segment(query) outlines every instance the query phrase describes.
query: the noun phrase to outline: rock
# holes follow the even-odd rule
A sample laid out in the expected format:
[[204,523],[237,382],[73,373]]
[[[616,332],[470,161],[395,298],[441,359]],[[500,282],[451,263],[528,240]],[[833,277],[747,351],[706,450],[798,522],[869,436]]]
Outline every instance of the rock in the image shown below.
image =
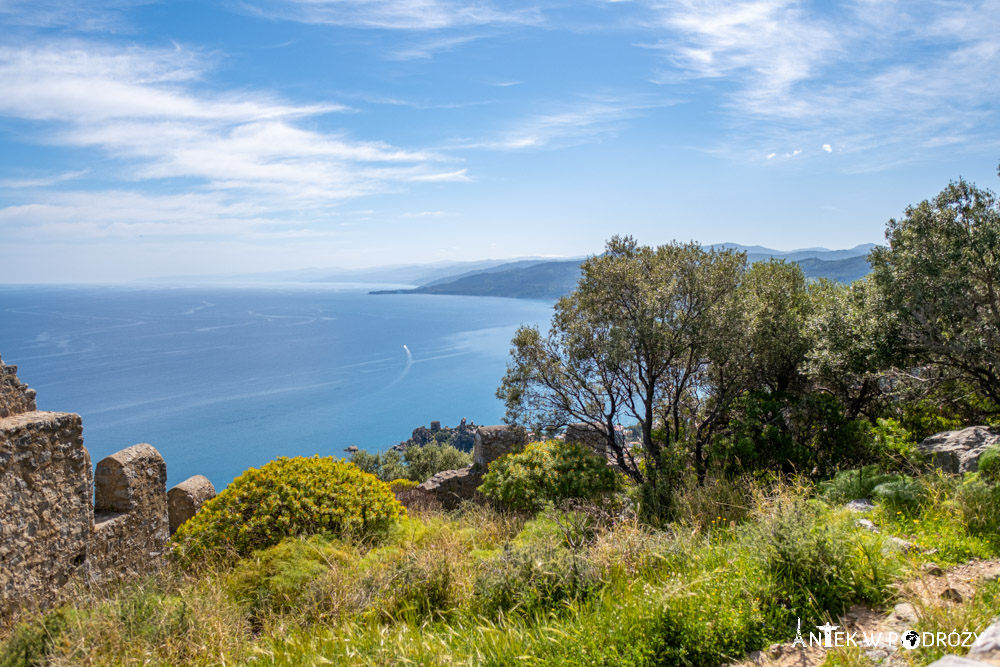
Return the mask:
[[918,450],[929,456],[933,464],[946,472],[954,474],[977,471],[979,456],[990,446],[1000,442],[1000,431],[984,426],[974,426],[965,429],[940,433],[927,438],[918,445]]
[[964,601],[964,597],[956,588],[949,587],[944,590],[940,595],[941,598],[948,601],[956,603],[961,603]]
[[358,447],[354,445],[349,445],[351,446],[346,447],[344,451],[350,453],[355,453],[359,451]]
[[196,514],[203,504],[216,496],[216,491],[210,480],[201,475],[196,475],[182,482],[169,490],[167,494],[169,529],[171,536],[185,522]]
[[936,555],[940,551],[936,548],[932,548],[922,551],[921,553],[928,556],[932,555]]
[[865,655],[874,662],[879,663],[883,661],[888,658],[889,654],[886,650],[878,649],[873,649],[865,652]]
[[763,652],[758,650],[759,651],[754,651],[749,654],[748,658],[756,664],[761,664],[764,660],[764,656]]
[[768,655],[773,658],[780,657],[784,651],[783,645],[777,643],[771,645],[768,649]]
[[871,520],[865,518],[863,519],[859,519],[854,522],[859,527],[863,528],[871,532],[876,533],[880,532],[878,528]]
[[930,562],[924,564],[921,569],[923,573],[928,575],[937,577],[943,575],[944,571],[941,567],[934,563]]
[[979,660],[990,661],[996,663],[1000,660],[1000,620],[997,620],[983,632],[979,636],[970,649],[968,656]]
[[919,619],[917,612],[912,604],[903,602],[895,605],[892,615],[895,618],[908,624],[915,624]]
[[893,536],[888,539],[886,545],[891,548],[909,553],[910,552],[916,551],[916,547],[913,543],[898,537]]
[[928,667],[985,667],[984,663],[978,661],[952,655],[946,655],[932,664]]
[[857,512],[867,512],[872,510],[875,506],[871,500],[865,499],[854,499],[845,504],[845,508]]

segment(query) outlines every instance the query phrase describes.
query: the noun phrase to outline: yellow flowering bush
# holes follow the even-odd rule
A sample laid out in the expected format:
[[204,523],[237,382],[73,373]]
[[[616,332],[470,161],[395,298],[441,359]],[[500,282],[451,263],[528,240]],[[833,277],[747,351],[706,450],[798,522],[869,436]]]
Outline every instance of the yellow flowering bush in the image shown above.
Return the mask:
[[396,499],[388,484],[342,460],[316,457],[281,457],[257,469],[251,468],[238,477],[214,499],[206,503],[196,515],[180,527],[175,535],[174,553],[190,559],[211,552],[232,550],[241,555],[279,543],[285,537],[318,534],[339,535],[349,531],[367,534],[385,527],[398,517],[405,516],[405,509]]

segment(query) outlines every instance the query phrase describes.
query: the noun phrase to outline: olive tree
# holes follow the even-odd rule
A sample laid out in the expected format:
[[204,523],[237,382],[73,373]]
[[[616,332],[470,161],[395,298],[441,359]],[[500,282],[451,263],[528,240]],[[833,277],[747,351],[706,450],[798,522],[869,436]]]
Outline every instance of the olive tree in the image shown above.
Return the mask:
[[1000,206],[995,194],[963,180],[951,183],[932,200],[907,208],[903,218],[890,220],[886,232],[888,246],[875,248],[870,256],[874,279],[898,329],[899,351],[905,356],[900,365],[909,368],[927,367],[972,386],[993,404],[994,413],[1000,405]]
[[[719,333],[732,333],[724,322],[746,266],[745,254],[704,249],[695,243],[673,243],[653,248],[640,245],[631,237],[615,237],[608,242],[605,254],[584,261],[578,288],[557,303],[548,335],[528,326],[520,329],[513,340],[511,361],[498,393],[508,406],[507,420],[552,426],[582,420],[606,432],[608,450],[613,453],[620,467],[637,482],[657,472],[665,448],[689,436],[691,404],[703,402],[716,384],[705,378],[713,356],[723,355],[728,348],[719,342]],[[615,436],[615,427],[624,417],[639,422],[644,465],[641,469],[629,450]]]

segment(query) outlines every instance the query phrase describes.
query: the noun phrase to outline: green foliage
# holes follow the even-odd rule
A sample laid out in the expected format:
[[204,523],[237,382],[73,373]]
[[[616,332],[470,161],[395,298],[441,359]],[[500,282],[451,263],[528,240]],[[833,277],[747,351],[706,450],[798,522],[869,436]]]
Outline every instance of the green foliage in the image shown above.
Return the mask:
[[877,458],[870,441],[868,422],[863,420],[846,418],[843,406],[837,398],[828,394],[794,394],[787,392],[750,392],[739,399],[734,405],[727,435],[717,441],[713,457],[729,475],[762,470],[779,469],[786,474],[797,472],[827,474],[844,467],[866,463]]
[[407,477],[418,483],[422,483],[438,472],[466,467],[472,463],[472,454],[460,451],[450,444],[428,444],[418,447],[410,447],[406,449],[404,456],[407,466]]
[[618,487],[617,476],[604,459],[596,456],[584,445],[555,440],[530,443],[522,452],[509,454],[493,462],[480,487],[482,493],[513,509],[522,510],[537,510],[547,502],[557,502],[568,499],[587,499],[614,490]]
[[872,498],[888,510],[913,515],[917,513],[927,497],[924,487],[917,481],[911,478],[904,477],[896,480],[884,482],[874,487],[871,494]]
[[985,482],[980,473],[980,477],[967,480],[958,488],[955,499],[961,513],[962,520],[972,534],[976,535],[991,536],[995,543],[1000,546],[1000,484]]
[[991,483],[996,483],[1000,482],[1000,444],[996,444],[987,448],[980,456],[978,463],[979,476],[985,481]]
[[907,208],[902,219],[889,221],[886,233],[889,247],[877,247],[871,254],[873,277],[885,301],[889,315],[898,323],[900,366],[925,364],[949,377],[965,381],[991,403],[994,413],[1000,403],[1000,292],[995,288],[1000,282],[1000,204],[993,193],[960,179],[951,183],[935,198]]
[[387,485],[373,476],[342,460],[316,457],[310,458],[279,458],[258,469],[251,468],[238,477],[219,495],[204,505],[197,515],[183,525],[175,535],[176,553],[185,557],[197,557],[206,553],[230,550],[245,555],[254,550],[276,544],[286,537],[354,532],[364,535],[384,528],[405,512]]
[[379,454],[373,454],[360,450],[351,454],[350,459],[358,468],[387,482],[399,479],[408,479],[420,484],[439,472],[465,467],[472,462],[472,454],[461,451],[449,444],[441,444],[432,439],[428,444],[408,447],[403,454],[391,449]]
[[818,485],[819,494],[830,503],[841,504],[854,499],[862,499],[871,498],[873,489],[881,484],[898,481],[901,477],[896,474],[883,473],[876,465],[869,465],[857,469],[840,471],[833,478]]
[[0,667],[39,667],[48,663],[48,656],[55,643],[59,640],[65,629],[70,611],[64,608],[46,614],[37,623],[22,623],[16,626],[10,637],[0,645]]

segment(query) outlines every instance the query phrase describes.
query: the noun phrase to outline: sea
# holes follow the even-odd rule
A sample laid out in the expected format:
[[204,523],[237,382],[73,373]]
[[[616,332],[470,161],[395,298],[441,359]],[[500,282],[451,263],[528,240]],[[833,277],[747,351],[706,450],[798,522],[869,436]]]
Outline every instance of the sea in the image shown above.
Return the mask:
[[452,427],[464,418],[481,425],[501,423],[505,407],[494,395],[506,368],[511,338],[519,324],[549,326],[551,303],[501,298],[424,295],[369,295],[368,290],[385,286],[349,284],[275,284],[213,287],[98,287],[0,286],[0,355],[6,364],[17,364],[19,378],[38,391],[38,409],[79,413],[83,419],[85,444],[93,462],[135,443],[151,443],[166,459],[169,487],[197,473],[207,476],[219,490],[245,470],[280,456],[345,456],[348,445],[378,453],[408,438],[414,428],[435,420]]

